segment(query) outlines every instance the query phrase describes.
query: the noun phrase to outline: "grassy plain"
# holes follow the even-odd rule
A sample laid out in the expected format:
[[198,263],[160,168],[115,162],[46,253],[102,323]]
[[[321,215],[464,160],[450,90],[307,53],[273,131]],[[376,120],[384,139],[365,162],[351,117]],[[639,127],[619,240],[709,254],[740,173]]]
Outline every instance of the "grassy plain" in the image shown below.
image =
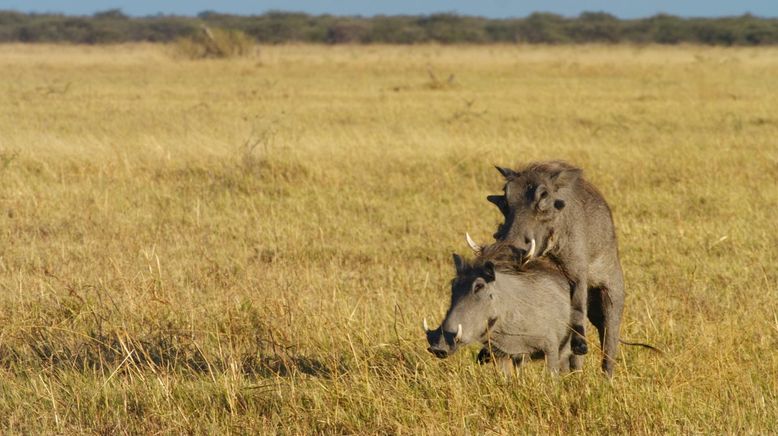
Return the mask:
[[[778,49],[608,46],[359,47],[288,46],[262,47],[256,56],[234,60],[187,61],[175,58],[165,46],[136,45],[99,47],[0,45],[0,432],[5,433],[431,433],[773,433],[778,423]],[[426,353],[421,318],[438,322],[447,306],[452,252],[465,253],[464,232],[488,242],[501,216],[484,198],[499,191],[501,180],[491,165],[561,157],[581,166],[611,202],[619,234],[628,295],[622,337],[656,343],[665,355],[624,347],[612,383],[599,376],[597,348],[583,371],[554,382],[534,363],[510,380],[474,363],[475,347],[443,362]]]

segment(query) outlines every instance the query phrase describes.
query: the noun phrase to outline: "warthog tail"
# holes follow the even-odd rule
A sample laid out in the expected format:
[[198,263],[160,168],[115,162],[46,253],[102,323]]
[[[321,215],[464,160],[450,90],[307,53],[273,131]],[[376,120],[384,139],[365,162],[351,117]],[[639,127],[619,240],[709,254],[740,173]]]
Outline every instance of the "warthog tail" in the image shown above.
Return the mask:
[[660,354],[664,354],[664,352],[658,348],[654,346],[648,344],[637,342],[630,342],[619,339],[620,343],[631,346],[639,346],[645,348],[646,348]]

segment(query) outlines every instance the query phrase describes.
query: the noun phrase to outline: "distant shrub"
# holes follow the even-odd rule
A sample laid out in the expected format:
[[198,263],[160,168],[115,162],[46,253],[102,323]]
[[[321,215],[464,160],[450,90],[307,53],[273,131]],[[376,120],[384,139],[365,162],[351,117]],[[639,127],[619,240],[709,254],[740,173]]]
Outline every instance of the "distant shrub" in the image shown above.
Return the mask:
[[110,20],[127,20],[130,18],[119,9],[110,9],[108,10],[100,11],[93,14],[93,17],[97,19]]
[[[246,27],[245,31],[259,42],[268,43],[299,42],[322,42],[326,39],[327,30],[323,22],[331,19],[324,17],[313,17],[306,14],[271,11],[259,16],[246,18]],[[206,22],[211,23],[213,19],[208,17]]]
[[568,42],[569,38],[564,31],[566,20],[559,15],[547,13],[533,13],[523,21],[520,31],[521,40],[525,42],[534,43],[559,43]]
[[369,33],[366,37],[366,42],[402,44],[413,44],[427,41],[428,37],[424,29],[420,26],[416,17],[408,16],[378,16],[370,19],[370,24]]
[[660,14],[646,20],[649,26],[650,32],[653,36],[653,41],[662,44],[676,44],[680,42],[687,41],[691,39],[689,28],[681,18],[664,14]]
[[355,43],[364,42],[369,32],[369,24],[364,22],[348,20],[342,20],[333,24],[327,29],[326,42],[331,44],[350,43]]
[[743,32],[743,38],[746,44],[755,45],[770,44],[774,44],[778,43],[778,26],[772,25],[768,22],[758,21],[755,20],[744,25]]
[[383,43],[410,44],[434,42],[446,44],[519,43],[655,43],[666,44],[689,43],[720,45],[757,45],[778,44],[778,19],[747,15],[716,18],[684,18],[663,14],[641,19],[620,19],[604,12],[583,12],[577,17],[566,17],[549,13],[535,13],[525,18],[491,19],[447,13],[427,15],[407,15],[364,17],[356,16],[312,15],[296,12],[269,11],[261,15],[244,16],[205,11],[194,17],[163,15],[140,17],[128,16],[118,9],[109,9],[90,16],[69,16],[61,14],[28,14],[0,10],[0,42],[64,42],[95,44],[142,41],[155,42],[175,42],[180,54],[192,58],[214,58],[244,55],[250,53],[255,43],[273,44],[291,42],[342,44],[347,43]]
[[576,20],[572,20],[568,25],[570,35],[573,40],[577,41],[614,43],[622,40],[621,22],[615,17],[609,14],[601,13],[586,12],[581,14]]
[[250,54],[255,46],[255,41],[243,32],[238,30],[213,29],[203,26],[202,31],[197,32],[190,36],[180,38],[175,41],[175,47],[178,54],[191,59],[222,58],[227,58],[245,56]]
[[417,20],[418,25],[425,31],[429,40],[446,44],[457,43],[481,43],[486,42],[486,37],[483,27],[484,20],[476,17],[461,16],[456,14],[443,13],[422,17]]
[[491,20],[485,25],[484,30],[489,40],[495,42],[518,42],[522,40],[522,26],[523,20],[515,19],[510,19],[508,20]]

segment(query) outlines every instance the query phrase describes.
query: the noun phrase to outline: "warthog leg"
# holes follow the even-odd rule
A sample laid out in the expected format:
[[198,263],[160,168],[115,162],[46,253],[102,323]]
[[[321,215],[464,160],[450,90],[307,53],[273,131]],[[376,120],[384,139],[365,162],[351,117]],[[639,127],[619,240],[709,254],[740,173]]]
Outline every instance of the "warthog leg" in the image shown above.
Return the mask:
[[593,288],[589,290],[589,306],[588,317],[590,321],[597,329],[603,353],[602,366],[602,370],[608,377],[612,376],[618,352],[620,323],[623,309],[623,289],[619,292],[614,289],[602,286],[604,287]]

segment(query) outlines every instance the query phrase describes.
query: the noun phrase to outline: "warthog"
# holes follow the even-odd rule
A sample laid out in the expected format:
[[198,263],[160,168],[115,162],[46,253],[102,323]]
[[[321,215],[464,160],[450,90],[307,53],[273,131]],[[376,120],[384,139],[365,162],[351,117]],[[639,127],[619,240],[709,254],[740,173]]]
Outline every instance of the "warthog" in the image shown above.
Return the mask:
[[[429,345],[428,351],[442,359],[452,354],[461,346],[477,342],[483,344],[498,360],[504,371],[509,372],[512,361],[520,361],[527,355],[545,354],[548,369],[552,374],[569,370],[571,357],[570,344],[571,330],[569,324],[571,313],[568,281],[553,262],[541,258],[522,263],[524,254],[509,244],[497,243],[483,249],[478,257],[472,262],[465,262],[457,253],[453,256],[456,269],[456,276],[451,285],[451,305],[439,328],[430,331],[425,318],[424,325]],[[478,360],[484,359],[483,350]]]
[[[623,274],[620,264],[616,234],[610,209],[603,197],[592,184],[583,179],[582,170],[560,161],[550,161],[531,164],[517,171],[496,167],[506,180],[503,195],[492,195],[486,198],[500,208],[505,220],[494,235],[497,240],[506,242],[526,251],[529,257],[546,255],[560,266],[570,282],[572,310],[571,326],[575,332],[571,341],[572,351],[578,355],[587,354],[584,323],[588,317],[597,328],[603,351],[602,370],[610,377],[613,371],[619,342],[619,331],[625,296]],[[577,357],[572,360],[573,369],[581,369],[583,358]]]

